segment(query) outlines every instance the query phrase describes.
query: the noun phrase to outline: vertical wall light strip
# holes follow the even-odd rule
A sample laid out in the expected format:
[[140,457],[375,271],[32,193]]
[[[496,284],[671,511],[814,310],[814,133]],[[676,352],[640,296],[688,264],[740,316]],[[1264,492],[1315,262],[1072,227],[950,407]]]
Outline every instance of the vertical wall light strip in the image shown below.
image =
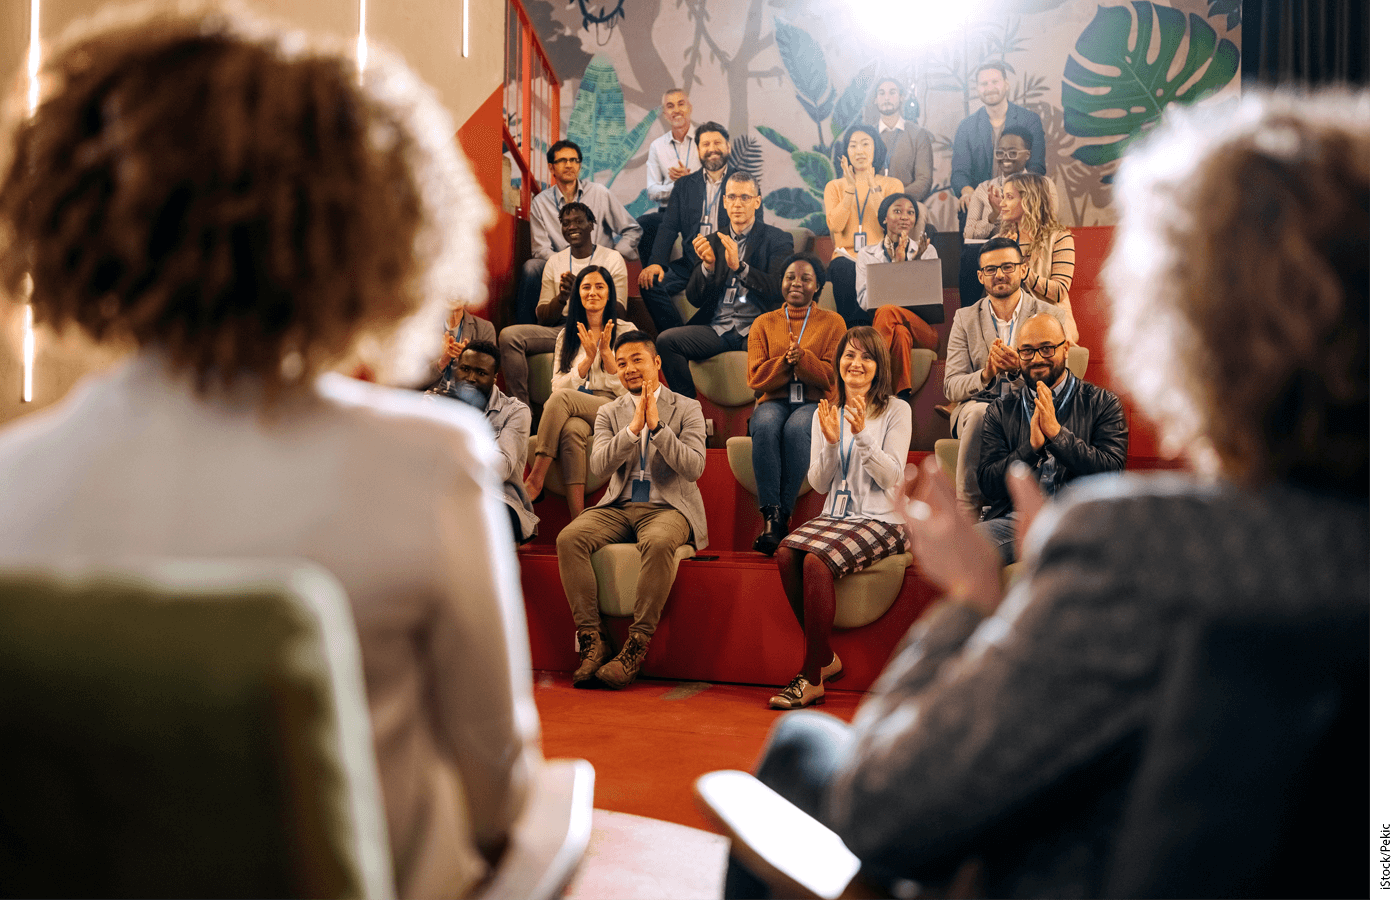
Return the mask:
[[[23,369],[21,403],[33,402],[33,383],[35,352],[35,338],[32,305],[28,302],[32,294],[32,280],[26,276],[26,292],[22,333],[22,343]],[[30,0],[30,35],[27,66],[28,78],[28,113],[32,116],[37,109],[39,96],[40,42],[40,12],[41,0]]]
[[367,0],[359,0],[359,29],[356,48],[357,70],[360,82],[363,83],[363,76],[367,61]]
[[469,58],[469,36],[470,0],[463,0],[462,9],[462,48],[461,52],[463,58]]

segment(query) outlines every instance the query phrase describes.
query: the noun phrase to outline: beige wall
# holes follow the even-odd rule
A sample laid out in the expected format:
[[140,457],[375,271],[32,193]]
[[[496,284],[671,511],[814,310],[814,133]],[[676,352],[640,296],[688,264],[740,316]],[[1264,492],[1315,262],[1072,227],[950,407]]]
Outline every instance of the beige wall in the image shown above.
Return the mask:
[[[500,85],[503,77],[505,0],[470,0],[470,56],[464,59],[461,54],[463,0],[367,0],[367,32],[369,40],[394,48],[434,88],[456,124],[464,123]],[[0,423],[39,409],[62,397],[82,374],[111,364],[121,353],[97,348],[74,336],[62,339],[43,329],[38,333],[33,404],[20,403],[22,376],[20,338],[21,309],[12,302],[0,300]],[[338,35],[353,41],[358,33],[359,0],[244,0],[251,6],[312,32]],[[0,0],[0,87],[24,91],[24,71],[29,35],[29,0]],[[52,41],[73,22],[112,5],[112,0],[42,0],[40,29],[43,40]]]

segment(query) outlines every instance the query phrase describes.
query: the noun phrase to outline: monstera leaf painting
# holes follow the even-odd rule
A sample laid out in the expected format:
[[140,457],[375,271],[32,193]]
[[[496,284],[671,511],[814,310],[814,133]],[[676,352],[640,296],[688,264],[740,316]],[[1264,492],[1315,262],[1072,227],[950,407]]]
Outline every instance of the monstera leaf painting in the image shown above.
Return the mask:
[[836,93],[829,81],[825,56],[819,43],[807,32],[780,19],[775,19],[775,34],[780,56],[796,90],[797,99],[818,127],[819,147],[825,147],[821,137],[820,123],[831,115],[836,101]]
[[579,178],[592,179],[599,172],[612,172],[606,184],[611,185],[625,164],[637,154],[657,116],[657,109],[652,109],[632,130],[627,128],[625,104],[619,80],[612,64],[606,56],[596,55],[589,63],[581,79],[568,125],[567,138],[581,146],[583,159]]
[[863,108],[874,82],[876,63],[872,61],[859,71],[842,93],[834,107],[830,124],[833,140],[839,139],[850,126],[859,122]]
[[1231,82],[1240,65],[1240,50],[1234,43],[1221,37],[1206,19],[1146,0],[1133,0],[1128,6],[1101,7],[1074,46],[1077,54],[1100,70],[1091,69],[1071,56],[1066,60],[1062,90],[1065,129],[1073,135],[1086,138],[1112,138],[1116,140],[1079,147],[1072,155],[1089,166],[1100,166],[1120,158],[1132,139],[1157,122],[1168,104],[1186,104],[1211,95]]

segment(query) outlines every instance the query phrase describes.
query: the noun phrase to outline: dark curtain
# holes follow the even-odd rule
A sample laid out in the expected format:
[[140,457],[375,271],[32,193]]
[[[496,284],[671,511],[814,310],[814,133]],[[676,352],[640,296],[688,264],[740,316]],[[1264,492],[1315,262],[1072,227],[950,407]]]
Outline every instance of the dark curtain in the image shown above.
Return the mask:
[[1313,87],[1339,82],[1360,85],[1369,84],[1369,0],[1243,0],[1241,6],[1243,39],[1242,56],[1242,75],[1245,80],[1267,85],[1291,85]]

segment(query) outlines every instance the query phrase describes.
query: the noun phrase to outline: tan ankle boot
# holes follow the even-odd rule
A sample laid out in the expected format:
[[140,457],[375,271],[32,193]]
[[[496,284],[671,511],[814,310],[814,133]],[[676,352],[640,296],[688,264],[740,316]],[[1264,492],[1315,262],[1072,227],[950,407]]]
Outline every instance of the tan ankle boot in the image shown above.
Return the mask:
[[632,683],[638,675],[649,645],[650,637],[634,633],[629,633],[628,639],[617,656],[597,671],[597,677],[612,689],[620,689]]
[[573,672],[573,682],[575,686],[593,677],[607,658],[607,642],[602,632],[598,630],[579,630],[578,635],[580,660],[579,667]]

